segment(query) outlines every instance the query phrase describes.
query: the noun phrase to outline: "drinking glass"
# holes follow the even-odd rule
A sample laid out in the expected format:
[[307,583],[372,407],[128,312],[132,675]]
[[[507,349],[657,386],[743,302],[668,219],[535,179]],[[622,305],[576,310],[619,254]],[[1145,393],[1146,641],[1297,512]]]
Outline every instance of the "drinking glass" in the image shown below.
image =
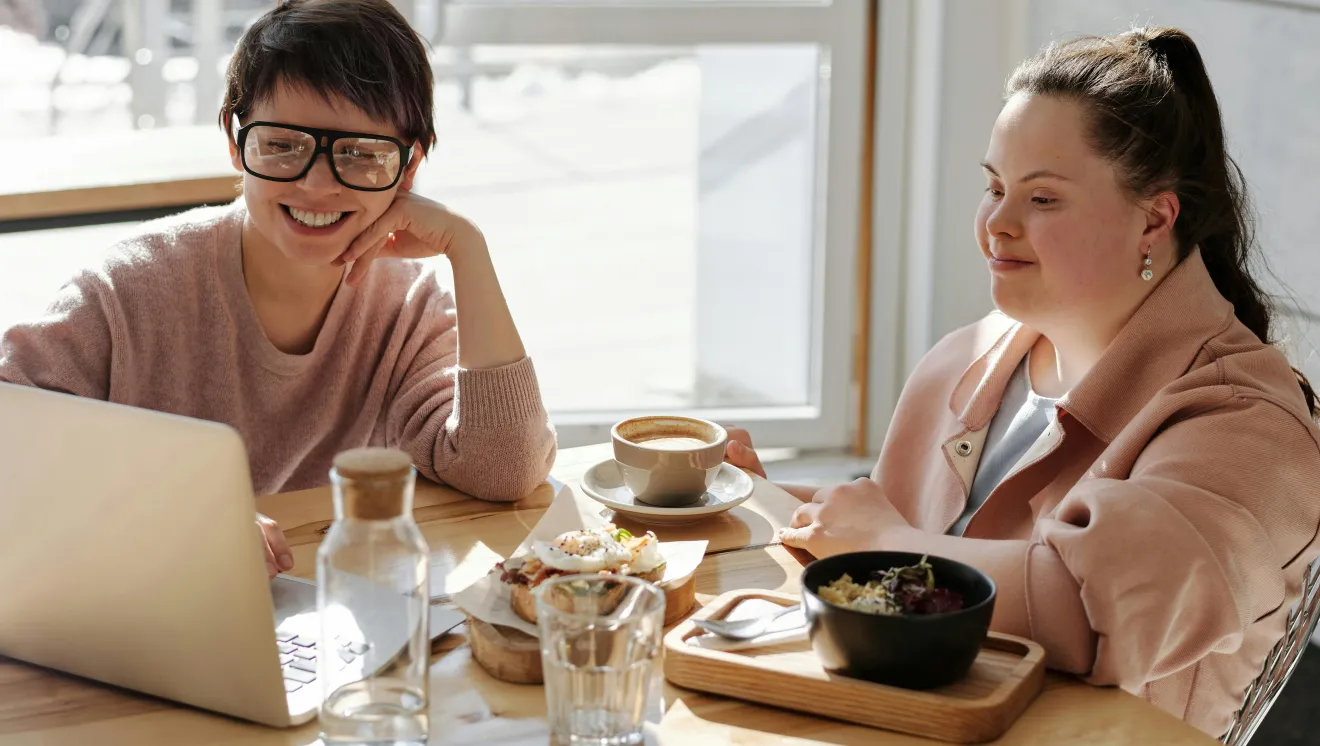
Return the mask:
[[661,657],[665,601],[663,592],[654,584],[630,576],[597,575],[564,575],[546,580],[537,589],[537,611],[551,742],[555,746],[632,746],[643,743],[642,729],[648,702],[656,690],[656,666]]

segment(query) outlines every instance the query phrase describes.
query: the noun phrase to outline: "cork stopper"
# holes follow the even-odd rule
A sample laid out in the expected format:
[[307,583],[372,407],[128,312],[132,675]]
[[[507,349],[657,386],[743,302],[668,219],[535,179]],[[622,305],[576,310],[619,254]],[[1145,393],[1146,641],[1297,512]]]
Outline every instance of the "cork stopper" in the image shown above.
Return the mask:
[[413,480],[413,469],[410,457],[400,450],[383,448],[359,448],[340,453],[333,460],[333,469],[342,496],[343,516],[366,520],[388,520],[402,515],[406,509],[407,495]]

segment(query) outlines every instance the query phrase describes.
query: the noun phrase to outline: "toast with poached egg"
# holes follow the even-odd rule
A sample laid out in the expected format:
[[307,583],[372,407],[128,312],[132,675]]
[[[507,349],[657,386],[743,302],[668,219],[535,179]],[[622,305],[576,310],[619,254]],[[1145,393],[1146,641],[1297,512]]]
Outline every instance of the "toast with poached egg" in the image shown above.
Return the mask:
[[666,562],[659,550],[659,542],[652,531],[637,537],[626,530],[609,525],[599,529],[585,529],[566,532],[550,542],[536,541],[528,554],[506,560],[497,566],[502,581],[511,585],[511,603],[516,614],[531,624],[537,621],[534,589],[547,579],[559,575],[586,574],[616,574],[629,575],[651,582],[658,582],[664,575]]

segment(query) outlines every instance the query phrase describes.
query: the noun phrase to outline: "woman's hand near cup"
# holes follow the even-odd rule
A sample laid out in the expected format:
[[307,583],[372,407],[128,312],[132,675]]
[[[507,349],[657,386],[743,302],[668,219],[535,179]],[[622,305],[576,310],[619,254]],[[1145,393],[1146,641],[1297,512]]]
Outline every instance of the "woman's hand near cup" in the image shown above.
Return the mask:
[[[734,466],[751,472],[763,478],[768,479],[766,472],[755,449],[748,430],[725,426],[728,436],[725,454],[725,461]],[[804,503],[811,502],[813,498],[822,488],[814,486],[779,483],[774,484]]]
[[725,427],[728,434],[725,453],[725,461],[735,466],[752,472],[763,478],[767,478],[765,470],[756,452],[748,431],[744,429]]

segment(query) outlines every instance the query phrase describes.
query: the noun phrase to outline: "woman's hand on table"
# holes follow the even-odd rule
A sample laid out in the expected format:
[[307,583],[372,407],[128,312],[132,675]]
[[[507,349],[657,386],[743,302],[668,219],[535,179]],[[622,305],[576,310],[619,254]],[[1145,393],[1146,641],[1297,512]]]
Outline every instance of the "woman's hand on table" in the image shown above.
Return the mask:
[[282,530],[275,521],[266,516],[258,513],[256,517],[256,523],[262,535],[265,549],[266,564],[269,578],[273,578],[280,572],[286,572],[292,569],[294,565],[292,554]]
[[750,436],[747,430],[736,428],[727,428],[728,437],[726,445],[725,460],[732,465],[752,472],[763,478],[766,478],[766,472],[757,455]]
[[804,504],[795,511],[788,527],[779,529],[780,540],[787,546],[802,549],[819,558],[847,552],[883,549],[908,542],[899,540],[916,531],[890,502],[876,483],[867,477],[849,483],[820,490],[813,496],[812,501]]

